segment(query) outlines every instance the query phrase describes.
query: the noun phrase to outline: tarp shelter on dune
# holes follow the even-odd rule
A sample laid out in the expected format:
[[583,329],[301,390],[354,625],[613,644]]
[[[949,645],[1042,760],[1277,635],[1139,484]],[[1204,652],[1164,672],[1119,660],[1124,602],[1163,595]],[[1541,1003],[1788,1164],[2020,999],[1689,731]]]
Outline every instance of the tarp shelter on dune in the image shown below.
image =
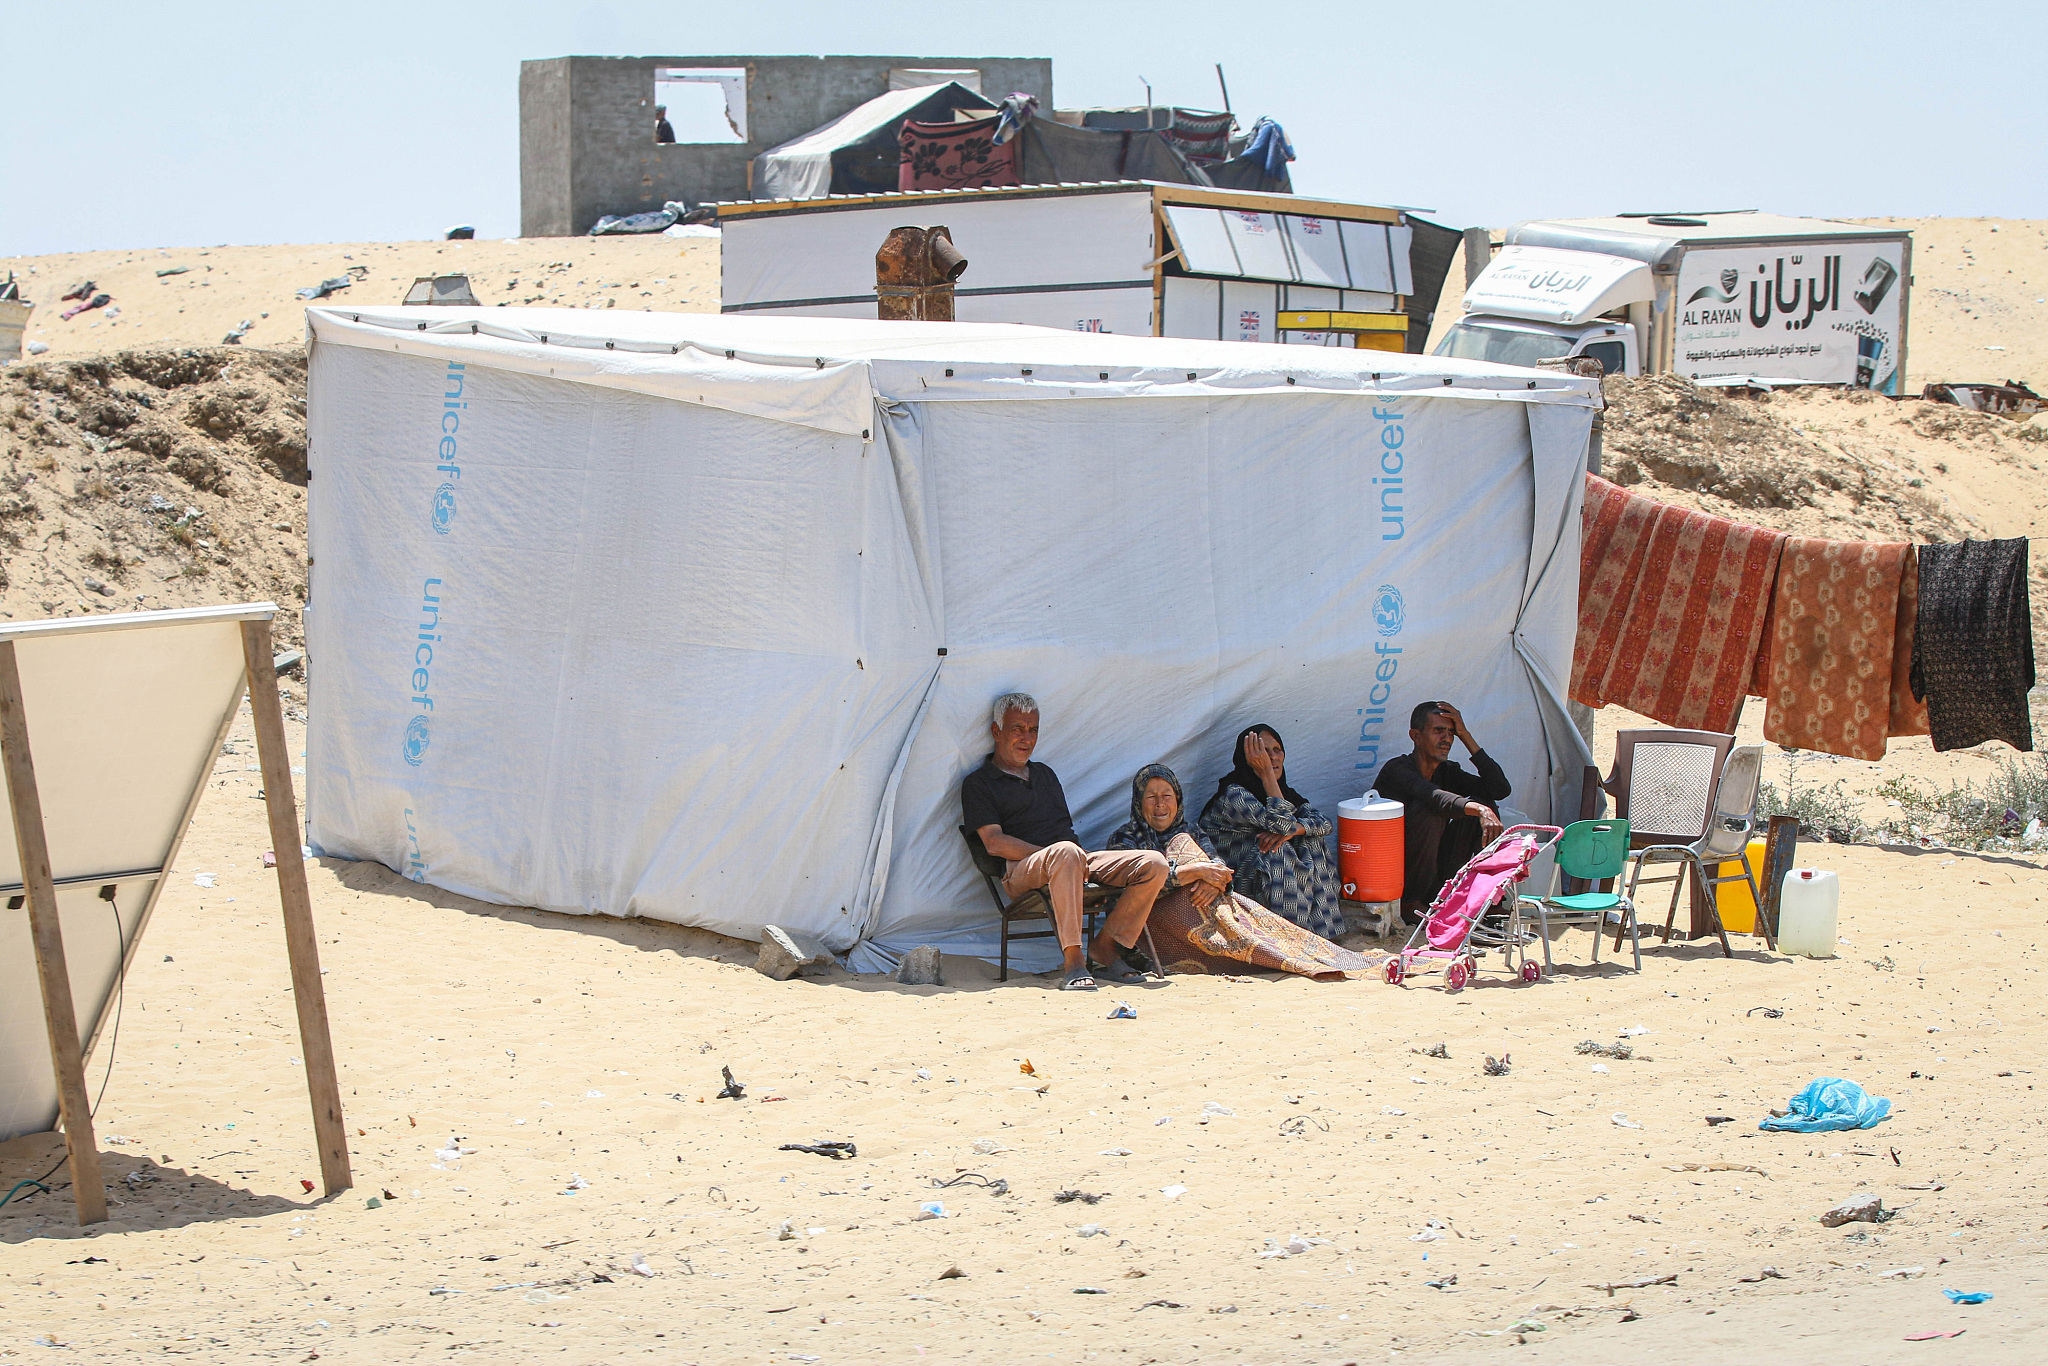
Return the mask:
[[958,780],[986,754],[990,699],[1026,688],[1045,705],[1042,758],[1057,768],[1090,840],[1125,818],[1129,775],[1163,758],[1201,795],[1227,766],[1233,728],[1263,719],[1287,737],[1291,780],[1326,809],[1366,789],[1382,761],[1406,750],[1406,711],[1424,698],[1456,697],[1532,815],[1574,810],[1585,753],[1563,701],[1574,641],[1584,457],[1597,386],[1571,377],[1412,355],[1081,334],[1017,326],[511,309],[310,309],[310,837],[321,853],[383,862],[413,879],[495,902],[671,920],[753,939],[767,923],[814,933],[870,970],[920,942],[994,954],[992,913],[958,834]]
[[904,121],[946,122],[958,111],[994,112],[997,104],[954,80],[937,85],[892,90],[867,101],[833,121],[759,155],[750,166],[750,189],[760,197],[805,199],[860,189],[894,189],[901,157],[897,136]]

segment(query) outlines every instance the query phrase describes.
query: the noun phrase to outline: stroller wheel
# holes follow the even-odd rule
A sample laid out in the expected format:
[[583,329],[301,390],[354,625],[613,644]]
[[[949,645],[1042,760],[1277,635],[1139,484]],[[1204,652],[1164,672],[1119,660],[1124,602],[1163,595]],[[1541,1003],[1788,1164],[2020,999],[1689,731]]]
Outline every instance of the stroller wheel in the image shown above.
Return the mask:
[[1459,959],[1454,961],[1446,968],[1445,977],[1447,989],[1453,991],[1461,990],[1470,979],[1471,971],[1467,960]]
[[1541,980],[1542,974],[1541,966],[1533,961],[1524,961],[1520,972],[1521,980],[1526,983],[1535,983]]
[[1386,963],[1384,970],[1384,977],[1387,983],[1394,985],[1400,985],[1405,975],[1402,960],[1397,956]]

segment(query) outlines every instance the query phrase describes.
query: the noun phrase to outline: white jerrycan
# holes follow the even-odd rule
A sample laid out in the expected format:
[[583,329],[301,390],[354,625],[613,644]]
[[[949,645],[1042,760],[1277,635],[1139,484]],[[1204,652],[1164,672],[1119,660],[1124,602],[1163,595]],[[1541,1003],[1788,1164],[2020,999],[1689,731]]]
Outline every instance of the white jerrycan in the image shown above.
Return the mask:
[[1799,867],[1788,872],[1782,885],[1778,923],[1777,944],[1779,952],[1819,958],[1833,957],[1836,950],[1840,887],[1837,874],[1830,871]]

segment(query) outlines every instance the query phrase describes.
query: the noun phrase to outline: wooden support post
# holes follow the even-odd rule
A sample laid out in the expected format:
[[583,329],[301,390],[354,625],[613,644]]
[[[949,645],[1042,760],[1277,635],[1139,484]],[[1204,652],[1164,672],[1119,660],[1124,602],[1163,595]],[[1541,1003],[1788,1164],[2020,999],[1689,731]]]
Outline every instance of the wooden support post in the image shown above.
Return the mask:
[[6,778],[58,1092],[60,1116],[65,1132],[73,1194],[80,1225],[106,1220],[106,1196],[84,1076],[80,1036],[64,950],[59,913],[28,732],[14,642],[0,640],[0,750],[4,750]]
[[1762,870],[1760,874],[1758,921],[1763,928],[1770,948],[1775,951],[1783,881],[1794,865],[1799,828],[1798,818],[1779,814],[1770,818]]
[[273,665],[273,642],[268,621],[245,621],[241,625],[248,683],[278,881],[293,988],[325,1192],[331,1196],[353,1186],[348,1146],[322,982],[291,774],[290,756]]

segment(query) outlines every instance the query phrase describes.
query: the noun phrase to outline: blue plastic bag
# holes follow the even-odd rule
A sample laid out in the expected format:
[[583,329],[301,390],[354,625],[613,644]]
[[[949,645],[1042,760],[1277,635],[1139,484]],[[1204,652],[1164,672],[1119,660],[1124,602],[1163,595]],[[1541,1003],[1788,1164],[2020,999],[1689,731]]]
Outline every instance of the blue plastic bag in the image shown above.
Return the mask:
[[1833,1131],[1872,1127],[1890,1115],[1890,1099],[1869,1096],[1858,1083],[1838,1078],[1820,1078],[1811,1082],[1789,1101],[1790,1114],[1781,1118],[1767,1118],[1758,1125],[1761,1130],[1808,1132]]
[[1941,1292],[1954,1304],[1979,1304],[1995,1298],[1991,1292],[1962,1292],[1952,1289],[1945,1289]]

